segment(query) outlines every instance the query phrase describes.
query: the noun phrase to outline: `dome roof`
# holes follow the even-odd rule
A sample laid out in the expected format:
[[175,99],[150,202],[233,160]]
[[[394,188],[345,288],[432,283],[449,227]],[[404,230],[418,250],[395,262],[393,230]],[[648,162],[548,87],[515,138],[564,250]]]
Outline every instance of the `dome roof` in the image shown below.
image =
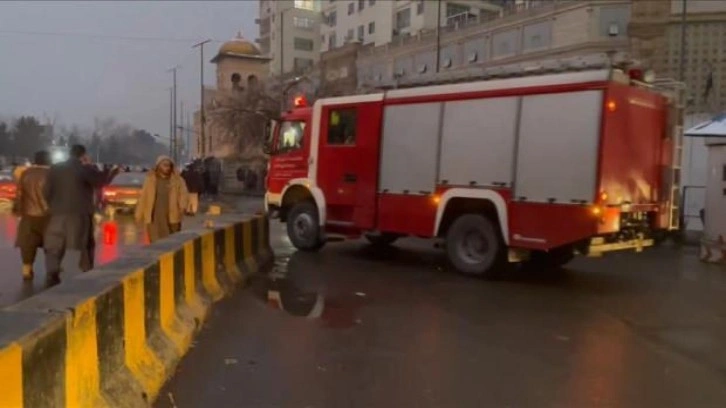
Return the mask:
[[246,40],[239,33],[236,38],[233,39],[222,44],[219,50],[219,54],[225,54],[248,55],[257,56],[261,54],[258,48],[252,43]]

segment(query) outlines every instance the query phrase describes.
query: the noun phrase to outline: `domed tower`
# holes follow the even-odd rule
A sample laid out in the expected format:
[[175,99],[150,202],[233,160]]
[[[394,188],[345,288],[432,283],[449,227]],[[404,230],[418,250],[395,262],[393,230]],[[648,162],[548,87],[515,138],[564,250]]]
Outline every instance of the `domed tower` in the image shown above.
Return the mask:
[[252,43],[244,39],[239,32],[237,37],[222,44],[217,54],[211,61],[213,63],[217,65],[217,90],[226,91],[242,88],[242,89],[259,84],[267,75],[269,71],[268,65],[271,58],[262,55],[257,47]]

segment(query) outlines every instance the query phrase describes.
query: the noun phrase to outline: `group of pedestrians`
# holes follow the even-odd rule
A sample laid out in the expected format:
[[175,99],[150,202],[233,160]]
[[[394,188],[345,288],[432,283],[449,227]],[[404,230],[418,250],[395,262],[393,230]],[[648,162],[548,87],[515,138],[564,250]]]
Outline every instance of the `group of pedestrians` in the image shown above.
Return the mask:
[[[70,156],[67,161],[51,165],[48,151],[36,152],[32,165],[24,170],[17,180],[17,194],[13,207],[14,214],[20,217],[16,245],[21,250],[23,280],[33,280],[33,266],[38,249],[43,248],[45,252],[46,268],[46,285],[51,286],[60,283],[61,264],[67,250],[80,251],[79,268],[84,272],[93,268],[95,248],[94,219],[99,191],[112,180],[122,170],[117,166],[100,169],[92,162],[83,145],[73,145],[70,150]],[[155,168],[147,173],[135,214],[136,221],[144,224],[151,243],[180,230],[183,216],[189,209],[186,182],[175,170],[175,165],[171,158],[163,156],[157,160]]]

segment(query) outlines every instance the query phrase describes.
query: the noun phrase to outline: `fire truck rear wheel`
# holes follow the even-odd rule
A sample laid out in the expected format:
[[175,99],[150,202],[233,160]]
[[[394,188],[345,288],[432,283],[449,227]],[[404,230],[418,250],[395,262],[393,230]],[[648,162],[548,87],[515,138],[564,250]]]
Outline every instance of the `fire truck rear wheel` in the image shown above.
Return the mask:
[[293,205],[289,212],[286,219],[288,237],[293,245],[298,249],[304,251],[316,251],[323,247],[325,242],[322,238],[317,208],[313,202],[307,201],[303,201]]
[[502,240],[497,224],[488,217],[478,214],[465,214],[457,218],[448,229],[446,236],[446,247],[448,258],[452,265],[463,274],[493,279],[497,278],[502,274],[506,258],[506,248]]

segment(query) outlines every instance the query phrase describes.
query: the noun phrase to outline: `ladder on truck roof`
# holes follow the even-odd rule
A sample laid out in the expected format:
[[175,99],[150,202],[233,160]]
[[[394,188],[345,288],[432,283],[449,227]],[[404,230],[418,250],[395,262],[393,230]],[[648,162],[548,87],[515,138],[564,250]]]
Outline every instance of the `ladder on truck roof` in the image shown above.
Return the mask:
[[435,73],[413,77],[402,77],[380,87],[388,89],[393,88],[404,88],[431,85],[474,81],[480,80],[518,77],[583,71],[613,69],[620,66],[634,64],[635,62],[629,60],[620,54],[610,55],[604,53],[577,57],[540,60],[492,67],[480,67]]

